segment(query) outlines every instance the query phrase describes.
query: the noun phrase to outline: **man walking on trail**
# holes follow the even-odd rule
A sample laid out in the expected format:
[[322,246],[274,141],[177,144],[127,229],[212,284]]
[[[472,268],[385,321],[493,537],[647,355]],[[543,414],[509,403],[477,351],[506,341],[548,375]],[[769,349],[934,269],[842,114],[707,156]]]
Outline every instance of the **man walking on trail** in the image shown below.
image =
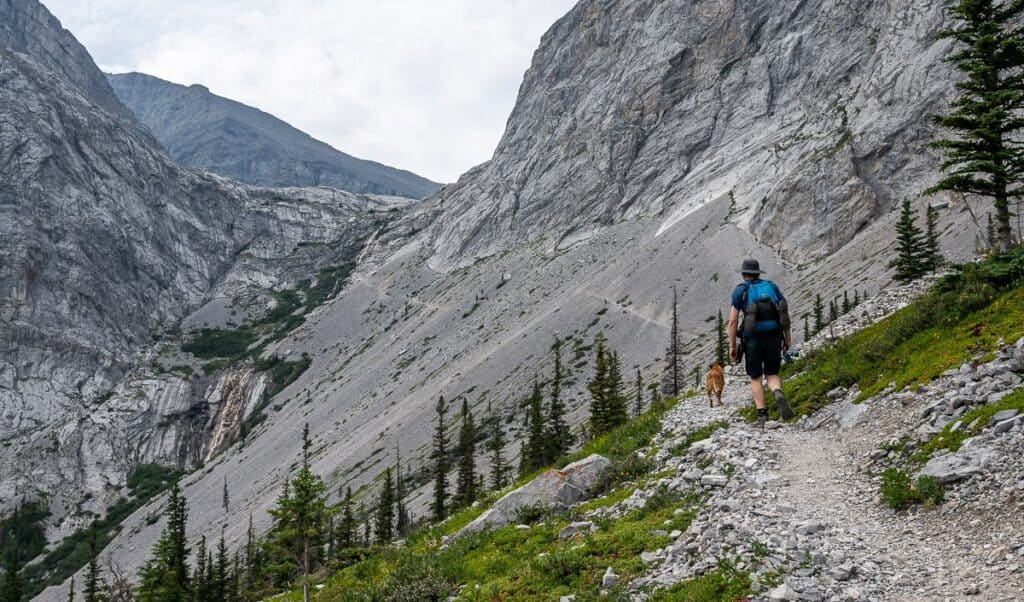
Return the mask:
[[[764,379],[773,394],[778,412],[783,419],[793,418],[793,413],[782,392],[779,374],[783,351],[790,348],[792,341],[787,303],[780,289],[773,282],[759,278],[762,272],[756,259],[745,259],[740,270],[744,281],[733,290],[728,327],[729,351],[730,357],[736,360],[745,354],[745,370],[751,381],[751,389],[757,411],[757,426],[764,427],[768,414],[765,403]],[[737,333],[741,338],[741,348],[737,346]]]

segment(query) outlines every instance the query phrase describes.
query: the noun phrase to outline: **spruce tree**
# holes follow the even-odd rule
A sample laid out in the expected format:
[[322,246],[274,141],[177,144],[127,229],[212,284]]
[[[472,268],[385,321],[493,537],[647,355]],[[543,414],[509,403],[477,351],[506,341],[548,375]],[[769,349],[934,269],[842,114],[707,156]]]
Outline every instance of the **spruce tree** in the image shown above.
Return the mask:
[[85,586],[83,592],[83,598],[85,602],[103,602],[107,599],[106,592],[106,583],[101,573],[98,563],[99,556],[97,527],[94,521],[90,527],[87,544],[89,555],[85,579]]
[[527,439],[521,447],[520,474],[527,474],[547,464],[550,447],[547,445],[545,424],[542,407],[543,395],[539,381],[535,378],[531,394],[527,402],[526,431]]
[[397,537],[401,538],[408,532],[409,526],[409,516],[407,508],[404,501],[405,492],[403,475],[401,469],[401,460],[400,449],[396,441],[395,489],[395,532]]
[[341,506],[340,517],[336,535],[337,542],[336,544],[339,549],[346,550],[356,547],[357,529],[357,523],[353,511],[353,503],[351,485],[346,490]]
[[490,408],[490,404],[488,404],[488,412],[492,426],[492,435],[488,441],[487,447],[490,454],[490,462],[491,470],[490,474],[491,486],[494,490],[502,490],[507,484],[508,467],[504,456],[505,438],[504,429],[498,416],[493,413]]
[[618,352],[610,352],[607,386],[607,405],[608,411],[607,415],[608,429],[613,429],[627,422],[629,417],[628,408],[628,401],[625,393],[624,384]]
[[21,602],[22,596],[22,586],[20,569],[17,558],[17,553],[8,555],[5,565],[2,585],[0,585],[0,602]]
[[547,426],[548,440],[550,449],[548,455],[551,461],[567,453],[575,441],[569,426],[565,420],[565,404],[562,399],[562,388],[564,377],[561,356],[562,341],[556,337],[552,346],[554,369],[550,390],[550,401],[547,414]]
[[193,570],[191,582],[192,590],[192,599],[196,602],[206,602],[212,599],[212,595],[210,585],[210,578],[206,571],[207,566],[205,560],[207,555],[206,536],[202,534],[196,548],[196,558],[198,559]]
[[843,294],[842,309],[842,314],[845,314],[849,312],[851,308],[851,302],[848,293],[845,289]]
[[670,339],[666,355],[667,359],[666,371],[667,379],[664,393],[670,397],[676,397],[681,393],[683,376],[681,365],[680,333],[678,315],[678,299],[677,288],[673,284],[672,293]]
[[70,580],[69,587],[69,591],[68,595],[67,602],[74,602],[75,596],[75,581],[73,575]]
[[304,427],[302,435],[302,465],[290,482],[290,490],[280,497],[277,506],[269,511],[274,520],[274,525],[267,535],[268,542],[282,570],[290,564],[296,568],[301,580],[304,602],[309,602],[309,577],[315,568],[319,558],[326,521],[329,514],[326,497],[326,487],[320,477],[312,472],[310,465],[310,450],[312,445],[308,422]]
[[151,557],[140,571],[137,598],[139,602],[184,602],[189,599],[190,583],[188,568],[189,552],[185,534],[187,519],[187,506],[176,481],[171,487],[165,511],[167,523],[155,543]]
[[820,293],[816,295],[813,311],[814,323],[814,334],[820,333],[824,327],[823,302]]
[[634,404],[634,416],[640,416],[643,412],[643,389],[642,376],[639,367],[636,371],[635,393]]
[[855,293],[853,302],[853,306],[854,308],[860,305],[861,300],[860,297],[860,293],[859,291],[855,289]]
[[227,601],[231,577],[226,545],[222,529],[217,549],[216,562],[214,566],[214,571],[211,580],[211,590],[213,594],[213,599],[219,601]]
[[726,366],[728,359],[728,346],[722,311],[719,309],[716,319],[716,362],[721,366]]
[[829,308],[829,322],[830,324],[835,322],[838,316],[837,304],[834,300],[830,301]]
[[943,265],[944,261],[941,252],[937,229],[938,212],[933,206],[929,204],[926,211],[926,221],[924,255],[924,264],[928,272],[934,273]]
[[608,395],[609,373],[609,355],[606,349],[603,335],[598,334],[596,338],[596,347],[594,376],[588,384],[588,389],[591,395],[590,418],[591,432],[595,435],[599,435],[610,430],[609,421],[609,402]]
[[694,366],[692,373],[693,379],[693,389],[698,390],[700,386],[700,379],[701,371],[699,366]]
[[803,325],[804,341],[810,340],[812,336],[810,332],[809,325],[809,318],[808,314],[804,314],[803,319]]
[[926,192],[950,191],[991,198],[996,213],[997,235],[1000,251],[1008,252],[1013,243],[1010,206],[1010,200],[1024,196],[1024,144],[1020,133],[1024,126],[1021,114],[1024,109],[1024,32],[1020,25],[1024,9],[1024,2],[1017,0],[961,0],[949,10],[955,24],[939,34],[941,38],[954,40],[958,43],[954,52],[947,58],[966,78],[956,86],[960,96],[952,101],[950,113],[933,118],[938,125],[954,132],[957,137],[937,140],[929,145],[944,152],[945,160],[941,166],[947,175]]
[[447,481],[448,467],[447,442],[445,428],[445,416],[446,410],[445,401],[443,395],[439,397],[435,410],[437,421],[433,443],[432,458],[434,462],[434,493],[431,507],[434,521],[442,521],[447,515],[446,501],[447,497]]
[[380,492],[378,499],[374,533],[376,542],[381,544],[390,542],[393,538],[394,506],[394,494],[391,468],[385,469]]
[[363,530],[362,543],[363,547],[369,547],[371,540],[371,532],[370,521],[367,510],[364,503],[361,500],[357,511],[357,515],[363,524]]
[[460,507],[465,507],[470,505],[477,499],[475,461],[476,448],[475,446],[476,432],[472,413],[469,409],[467,400],[463,398],[461,409],[461,417],[462,421],[457,446],[457,452],[458,458],[455,503]]
[[924,274],[926,270],[924,257],[925,245],[924,235],[916,223],[916,212],[908,198],[902,202],[899,221],[896,226],[897,236],[897,256],[893,261],[891,265],[896,268],[894,278],[903,282],[909,282],[918,278]]
[[222,506],[224,511],[227,512],[229,509],[229,493],[227,480],[225,475],[223,482],[222,497]]
[[999,244],[999,239],[997,235],[994,223],[992,217],[992,213],[987,213],[987,222],[986,239],[988,246],[988,250],[994,250],[998,248]]

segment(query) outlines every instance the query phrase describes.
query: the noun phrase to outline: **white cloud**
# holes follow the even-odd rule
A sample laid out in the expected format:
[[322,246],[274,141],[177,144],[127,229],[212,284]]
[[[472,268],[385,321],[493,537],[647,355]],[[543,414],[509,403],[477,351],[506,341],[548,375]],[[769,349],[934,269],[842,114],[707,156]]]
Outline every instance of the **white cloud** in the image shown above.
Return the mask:
[[490,157],[512,109],[521,79],[543,32],[576,2],[572,0],[339,0],[90,0],[44,0],[45,4],[90,51],[102,69],[116,72],[135,70],[183,84],[200,83],[221,95],[258,107],[350,154],[407,169],[438,181],[453,181],[464,171]]

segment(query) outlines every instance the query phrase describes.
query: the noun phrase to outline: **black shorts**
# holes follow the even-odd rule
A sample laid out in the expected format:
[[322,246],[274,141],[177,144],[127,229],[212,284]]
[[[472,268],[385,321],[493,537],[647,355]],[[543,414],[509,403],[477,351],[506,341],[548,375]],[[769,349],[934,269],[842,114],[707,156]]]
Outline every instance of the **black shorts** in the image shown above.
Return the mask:
[[778,375],[781,367],[783,338],[781,332],[773,332],[771,333],[757,333],[745,339],[745,366],[747,375],[752,379],[756,379],[766,375],[770,376]]

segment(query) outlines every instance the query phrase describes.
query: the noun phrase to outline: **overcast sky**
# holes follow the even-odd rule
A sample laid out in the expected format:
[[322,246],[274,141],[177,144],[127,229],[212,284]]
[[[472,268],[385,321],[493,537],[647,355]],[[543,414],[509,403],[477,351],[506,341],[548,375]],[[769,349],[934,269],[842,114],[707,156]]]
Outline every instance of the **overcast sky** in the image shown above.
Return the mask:
[[262,109],[347,153],[410,170],[437,181],[452,182],[465,170],[490,158],[512,108],[523,75],[543,32],[574,5],[575,0],[88,0],[42,0],[86,47],[102,70],[112,72],[140,71],[182,84],[202,83],[212,92]]

